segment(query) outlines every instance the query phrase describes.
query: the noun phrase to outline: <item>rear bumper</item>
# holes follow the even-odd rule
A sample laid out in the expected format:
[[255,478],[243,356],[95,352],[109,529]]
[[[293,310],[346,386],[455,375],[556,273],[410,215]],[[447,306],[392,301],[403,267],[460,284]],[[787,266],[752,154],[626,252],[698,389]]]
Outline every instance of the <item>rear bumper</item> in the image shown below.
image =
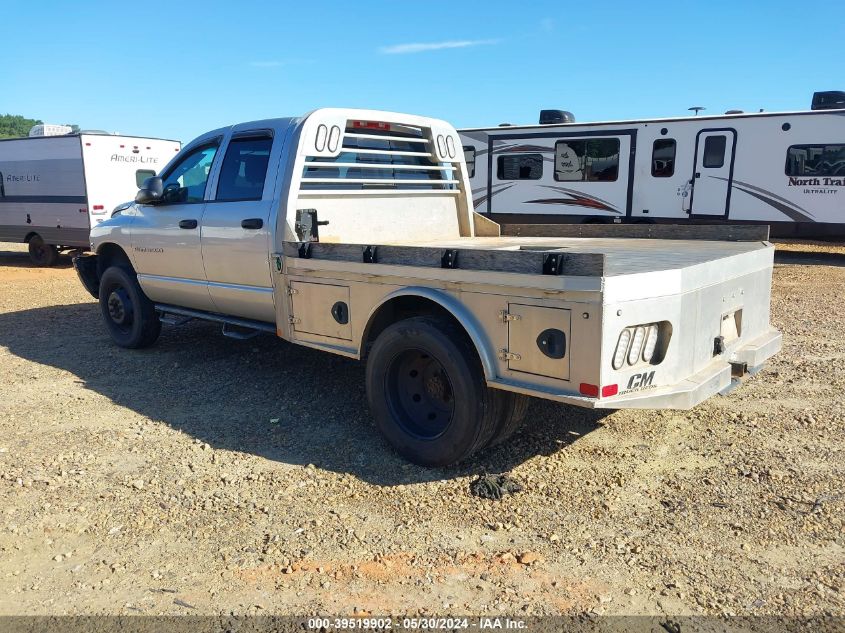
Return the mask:
[[99,276],[97,262],[97,255],[78,255],[72,259],[73,265],[82,284],[89,293],[97,300],[99,291]]
[[716,358],[698,373],[670,386],[657,387],[634,391],[607,398],[592,398],[547,388],[501,380],[488,381],[491,387],[497,388],[587,408],[600,409],[690,409],[712,396],[736,386],[743,377],[731,376],[738,366],[744,366],[748,374],[756,373],[765,361],[781,349],[782,335],[778,330],[772,328],[762,335],[733,350],[729,357]]
[[765,361],[781,349],[782,335],[777,329],[770,329],[769,331],[732,352],[729,358],[717,358],[698,373],[669,387],[656,388],[652,390],[625,394],[615,397],[596,400],[593,408],[621,409],[626,408],[671,409],[690,409],[710,397],[733,387],[743,376],[731,376],[737,364],[746,365],[748,373],[756,373]]

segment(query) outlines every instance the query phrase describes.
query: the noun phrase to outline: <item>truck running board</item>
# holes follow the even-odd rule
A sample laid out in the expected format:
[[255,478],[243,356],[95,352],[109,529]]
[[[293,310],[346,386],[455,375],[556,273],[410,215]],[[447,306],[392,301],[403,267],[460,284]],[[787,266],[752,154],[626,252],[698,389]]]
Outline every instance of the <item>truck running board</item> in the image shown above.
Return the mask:
[[[193,319],[199,319],[223,324],[223,335],[233,339],[244,340],[249,339],[261,333],[276,333],[275,325],[269,323],[208,312],[163,304],[155,304],[155,310],[160,313],[162,322],[172,325],[181,325]],[[246,331],[231,330],[232,327],[240,328]]]

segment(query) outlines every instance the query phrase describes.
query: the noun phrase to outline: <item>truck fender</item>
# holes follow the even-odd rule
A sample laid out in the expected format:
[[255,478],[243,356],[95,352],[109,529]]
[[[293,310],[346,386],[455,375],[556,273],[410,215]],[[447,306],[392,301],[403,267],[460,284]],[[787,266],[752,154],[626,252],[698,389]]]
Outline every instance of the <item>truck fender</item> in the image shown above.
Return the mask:
[[373,320],[383,306],[390,301],[399,297],[417,297],[429,300],[439,305],[454,317],[463,328],[471,340],[479,356],[486,379],[491,380],[497,378],[497,358],[494,349],[484,331],[472,313],[462,304],[452,296],[442,291],[433,288],[412,286],[397,290],[385,296],[369,313],[359,349],[359,357],[363,355],[363,349]]

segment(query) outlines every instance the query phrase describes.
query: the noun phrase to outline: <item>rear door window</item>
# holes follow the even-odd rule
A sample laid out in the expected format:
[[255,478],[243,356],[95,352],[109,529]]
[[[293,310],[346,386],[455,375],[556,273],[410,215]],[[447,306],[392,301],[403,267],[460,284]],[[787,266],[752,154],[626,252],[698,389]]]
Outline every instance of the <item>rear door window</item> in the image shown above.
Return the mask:
[[269,135],[264,134],[231,139],[225,154],[220,173],[216,197],[216,201],[238,201],[261,200],[263,192],[273,138]]

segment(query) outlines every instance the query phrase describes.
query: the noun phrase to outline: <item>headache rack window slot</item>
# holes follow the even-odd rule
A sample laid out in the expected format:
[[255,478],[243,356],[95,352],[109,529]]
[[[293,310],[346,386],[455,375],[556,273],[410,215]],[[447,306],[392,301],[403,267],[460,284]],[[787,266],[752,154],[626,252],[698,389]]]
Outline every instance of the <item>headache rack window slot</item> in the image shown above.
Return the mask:
[[413,195],[440,194],[453,195],[460,192],[462,181],[457,178],[457,166],[450,163],[441,163],[430,149],[432,142],[426,137],[427,129],[377,122],[367,122],[374,128],[362,127],[359,122],[351,122],[347,126],[338,156],[306,157],[298,191],[302,196],[363,195]]

